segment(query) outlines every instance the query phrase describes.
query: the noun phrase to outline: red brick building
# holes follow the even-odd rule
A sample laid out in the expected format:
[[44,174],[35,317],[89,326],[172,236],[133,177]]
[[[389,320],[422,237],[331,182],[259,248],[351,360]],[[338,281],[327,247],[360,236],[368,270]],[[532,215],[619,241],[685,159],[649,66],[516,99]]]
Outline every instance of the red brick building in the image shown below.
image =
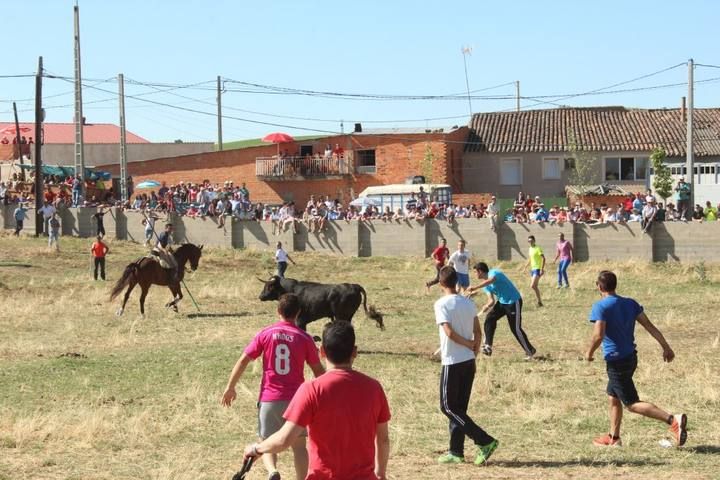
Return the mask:
[[[293,200],[304,203],[312,193],[348,201],[369,186],[402,183],[411,175],[425,175],[427,183],[446,183],[452,185],[454,191],[461,191],[463,181],[461,168],[463,149],[469,131],[465,126],[448,129],[398,129],[376,130],[302,140],[279,145],[265,144],[229,150],[171,157],[130,163],[128,169],[135,184],[150,179],[173,185],[182,181],[196,183],[205,180],[220,184],[229,180],[235,184],[246,183],[253,201],[272,203]],[[327,145],[334,149],[339,145],[344,151],[342,160],[334,160],[334,165],[322,174],[305,168],[307,158],[323,156]],[[278,167],[277,153],[278,149],[289,157],[288,165],[294,162],[295,167]],[[119,175],[119,165],[100,165],[100,169]]]

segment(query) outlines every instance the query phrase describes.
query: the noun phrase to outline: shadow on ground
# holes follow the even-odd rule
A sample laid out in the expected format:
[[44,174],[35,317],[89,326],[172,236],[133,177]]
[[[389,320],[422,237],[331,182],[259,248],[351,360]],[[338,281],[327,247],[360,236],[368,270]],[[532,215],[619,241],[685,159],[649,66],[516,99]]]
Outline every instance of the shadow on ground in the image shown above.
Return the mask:
[[720,454],[720,446],[710,445],[701,445],[693,447],[684,450],[694,453],[715,455]]
[[663,462],[644,460],[633,460],[623,461],[584,459],[578,459],[576,460],[570,460],[546,461],[542,460],[534,461],[496,461],[490,460],[489,466],[494,466],[508,468],[528,468],[532,467],[541,468],[554,468],[578,466],[591,467],[601,467],[605,466],[624,467],[642,467],[661,466],[666,464]]
[[242,317],[249,316],[252,314],[249,312],[237,312],[233,313],[193,313],[187,314],[187,317],[191,319],[200,318],[214,318],[237,317]]

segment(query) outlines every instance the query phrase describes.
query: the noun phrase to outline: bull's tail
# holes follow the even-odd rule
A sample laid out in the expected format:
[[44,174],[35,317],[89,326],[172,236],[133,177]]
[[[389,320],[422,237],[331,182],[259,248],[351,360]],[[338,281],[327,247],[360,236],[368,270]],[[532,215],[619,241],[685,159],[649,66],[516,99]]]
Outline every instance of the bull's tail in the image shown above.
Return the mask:
[[130,284],[131,278],[135,276],[139,266],[139,262],[135,262],[128,265],[125,269],[121,277],[115,284],[111,292],[110,297],[111,302]]
[[366,316],[371,319],[375,321],[378,328],[385,330],[384,322],[382,313],[377,310],[372,304],[368,308],[367,303],[367,293],[361,285],[360,290],[363,296],[363,306]]

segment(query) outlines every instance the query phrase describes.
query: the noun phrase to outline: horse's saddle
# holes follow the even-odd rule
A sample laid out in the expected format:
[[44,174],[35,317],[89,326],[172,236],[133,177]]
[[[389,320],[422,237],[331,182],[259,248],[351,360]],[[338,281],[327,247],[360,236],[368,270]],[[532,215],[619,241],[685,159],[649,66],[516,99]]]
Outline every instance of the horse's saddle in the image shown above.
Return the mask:
[[152,250],[145,258],[152,259],[150,260],[158,262],[163,269],[169,269],[174,268],[167,260],[164,254],[156,250]]

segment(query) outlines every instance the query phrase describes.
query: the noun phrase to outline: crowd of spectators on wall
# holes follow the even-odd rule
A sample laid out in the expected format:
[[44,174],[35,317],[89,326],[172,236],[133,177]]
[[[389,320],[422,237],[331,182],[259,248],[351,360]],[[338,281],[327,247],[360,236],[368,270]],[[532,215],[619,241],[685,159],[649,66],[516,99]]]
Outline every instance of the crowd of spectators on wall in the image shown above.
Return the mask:
[[643,193],[639,192],[617,197],[617,201],[613,203],[597,203],[586,197],[586,203],[578,201],[569,206],[546,206],[540,197],[519,192],[512,207],[505,212],[503,221],[507,223],[582,223],[590,225],[614,223],[628,223],[637,222],[641,224],[645,232],[649,232],[653,222],[686,222],[691,221],[700,222],[717,221],[720,204],[714,206],[707,200],[704,207],[697,203],[692,211],[689,207],[689,186],[682,177],[675,189],[674,202],[661,203],[649,188]]
[[[101,178],[94,180],[84,179],[80,176],[73,176],[43,175],[42,181],[43,185],[43,199],[57,208],[70,207],[88,207],[109,206],[116,205],[115,193],[111,185],[106,185],[106,181]],[[25,172],[14,173],[9,181],[0,182],[0,204],[7,205],[24,204],[33,202],[35,198],[35,179],[34,172],[30,171],[26,177]]]
[[319,152],[301,154],[295,151],[292,155],[287,149],[280,152],[272,157],[273,162],[269,165],[265,174],[273,176],[303,176],[334,175],[347,173],[344,148],[337,144],[333,147],[329,144],[327,144],[323,153]]
[[[310,232],[324,231],[329,220],[373,220],[385,222],[421,221],[430,218],[451,224],[460,218],[491,219],[490,225],[494,230],[499,220],[508,223],[582,223],[590,225],[640,222],[647,233],[654,222],[684,221],[707,222],[717,220],[720,203],[715,207],[709,202],[689,209],[689,187],[682,178],[675,188],[674,202],[660,203],[650,190],[617,197],[617,201],[610,203],[595,203],[590,196],[569,206],[546,205],[540,197],[519,192],[512,206],[501,214],[496,197],[492,196],[487,205],[483,203],[465,205],[438,202],[421,189],[418,194],[412,194],[402,206],[380,206],[375,200],[359,199],[346,205],[340,200],[321,195],[312,195],[304,206],[291,201],[276,206],[251,201],[250,192],[244,182],[237,186],[233,181],[225,181],[222,185],[205,180],[197,183],[183,182],[168,186],[164,181],[158,190],[134,194],[132,180],[128,181],[128,192],[132,199],[123,203],[116,200],[115,191],[101,179],[84,181],[80,176],[43,175],[44,202],[57,210],[67,207],[93,207],[118,206],[128,210],[176,214],[191,217],[218,217],[218,228],[223,228],[228,217],[244,220],[265,221],[272,222],[274,234],[289,230],[296,232],[298,223],[303,222]],[[24,172],[13,174],[11,182],[0,182],[0,203],[7,205],[26,205],[34,199],[34,173],[29,170],[27,179]],[[82,186],[92,194],[89,200],[82,198]]]

